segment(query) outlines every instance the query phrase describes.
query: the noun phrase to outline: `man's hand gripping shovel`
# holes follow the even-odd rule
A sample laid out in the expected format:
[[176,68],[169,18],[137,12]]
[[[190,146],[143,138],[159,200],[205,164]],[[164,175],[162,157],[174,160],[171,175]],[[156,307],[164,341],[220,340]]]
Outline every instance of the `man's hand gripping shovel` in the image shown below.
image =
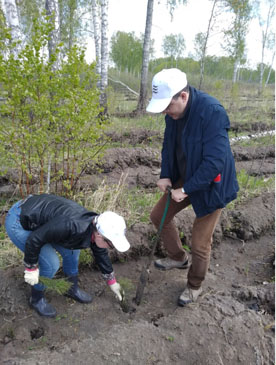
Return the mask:
[[149,277],[149,269],[153,259],[157,244],[160,238],[161,233],[167,213],[169,206],[171,198],[171,188],[169,185],[166,189],[168,193],[167,195],[167,199],[166,204],[164,211],[158,230],[157,234],[155,238],[151,252],[147,262],[142,271],[140,277],[136,292],[136,297],[134,298],[134,302],[138,305],[140,305],[144,290],[145,287]]

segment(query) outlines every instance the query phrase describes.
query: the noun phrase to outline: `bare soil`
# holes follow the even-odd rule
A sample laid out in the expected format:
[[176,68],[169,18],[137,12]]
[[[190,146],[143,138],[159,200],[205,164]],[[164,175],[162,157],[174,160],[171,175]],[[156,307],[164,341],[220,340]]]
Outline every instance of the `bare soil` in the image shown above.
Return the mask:
[[[137,306],[133,301],[140,276],[150,250],[155,228],[149,223],[136,223],[127,231],[132,248],[125,254],[111,253],[117,280],[128,283],[126,290],[127,308],[122,308],[102,279],[100,273],[94,266],[81,268],[80,284],[83,289],[95,295],[92,304],[83,305],[52,292],[46,293],[47,299],[57,308],[58,316],[54,319],[44,319],[28,307],[29,287],[23,280],[23,265],[0,271],[0,364],[18,365],[70,364],[125,364],[136,365],[155,364],[220,365],[252,364],[261,365],[275,363],[275,327],[274,323],[275,301],[274,233],[275,207],[273,193],[265,193],[247,200],[233,210],[225,209],[215,233],[210,267],[203,288],[203,293],[198,302],[183,308],[177,306],[177,300],[184,288],[187,274],[186,270],[159,271],[152,265],[141,305]],[[122,174],[126,174],[126,182],[130,188],[138,186],[148,189],[154,188],[160,172],[160,150],[149,146],[149,133],[139,131],[136,136],[140,147],[118,148],[108,151],[100,173],[92,169],[82,178],[82,186],[96,187],[105,177],[107,183],[117,183]],[[244,148],[233,146],[237,169],[244,169],[254,176],[271,177],[274,173],[274,147]],[[183,243],[189,245],[194,212],[189,209],[179,213],[175,220],[178,227],[183,234]],[[1,180],[0,194],[8,191],[9,178]],[[164,257],[166,253],[160,243],[156,252],[156,257]]]

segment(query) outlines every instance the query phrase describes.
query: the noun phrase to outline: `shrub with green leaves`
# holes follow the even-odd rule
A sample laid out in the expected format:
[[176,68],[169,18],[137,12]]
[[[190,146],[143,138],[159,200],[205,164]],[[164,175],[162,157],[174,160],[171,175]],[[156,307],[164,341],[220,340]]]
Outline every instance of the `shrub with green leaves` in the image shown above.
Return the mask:
[[18,178],[17,182],[23,196],[27,193],[31,193],[34,182],[39,184],[39,192],[45,192],[46,175],[48,172],[48,181],[55,182],[56,190],[59,186],[69,194],[75,188],[79,178],[87,166],[96,160],[104,145],[103,129],[108,121],[98,118],[101,111],[99,104],[99,93],[96,87],[97,78],[94,70],[95,64],[88,65],[85,60],[83,50],[77,47],[72,47],[60,64],[58,64],[59,46],[50,58],[45,57],[45,51],[47,47],[48,37],[52,28],[45,17],[44,21],[33,23],[33,36],[29,44],[25,45],[19,53],[0,54],[0,83],[2,87],[2,91],[6,98],[5,102],[0,105],[1,125],[0,137],[2,166],[9,166],[16,167],[18,171]]

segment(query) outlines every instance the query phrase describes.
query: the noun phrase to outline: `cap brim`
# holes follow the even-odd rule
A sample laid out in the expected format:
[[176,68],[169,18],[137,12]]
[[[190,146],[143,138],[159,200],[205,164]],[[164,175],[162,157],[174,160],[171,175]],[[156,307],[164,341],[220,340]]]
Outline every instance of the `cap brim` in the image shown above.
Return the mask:
[[168,106],[170,103],[172,99],[173,98],[156,99],[152,98],[146,109],[147,112],[156,113],[160,113],[164,111]]
[[119,252],[123,252],[127,251],[130,247],[130,245],[128,241],[124,235],[120,236],[116,236],[115,238],[111,239],[111,241],[117,251],[118,250]]

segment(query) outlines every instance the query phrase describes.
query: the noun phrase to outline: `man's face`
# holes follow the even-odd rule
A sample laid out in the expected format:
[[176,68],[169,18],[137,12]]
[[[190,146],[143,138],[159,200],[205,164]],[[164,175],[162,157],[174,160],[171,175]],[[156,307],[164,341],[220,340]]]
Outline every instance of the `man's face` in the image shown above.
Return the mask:
[[188,93],[183,91],[177,99],[172,99],[170,104],[168,106],[162,113],[163,114],[168,114],[172,119],[177,120],[181,119],[183,117],[186,106],[188,102],[189,95]]

